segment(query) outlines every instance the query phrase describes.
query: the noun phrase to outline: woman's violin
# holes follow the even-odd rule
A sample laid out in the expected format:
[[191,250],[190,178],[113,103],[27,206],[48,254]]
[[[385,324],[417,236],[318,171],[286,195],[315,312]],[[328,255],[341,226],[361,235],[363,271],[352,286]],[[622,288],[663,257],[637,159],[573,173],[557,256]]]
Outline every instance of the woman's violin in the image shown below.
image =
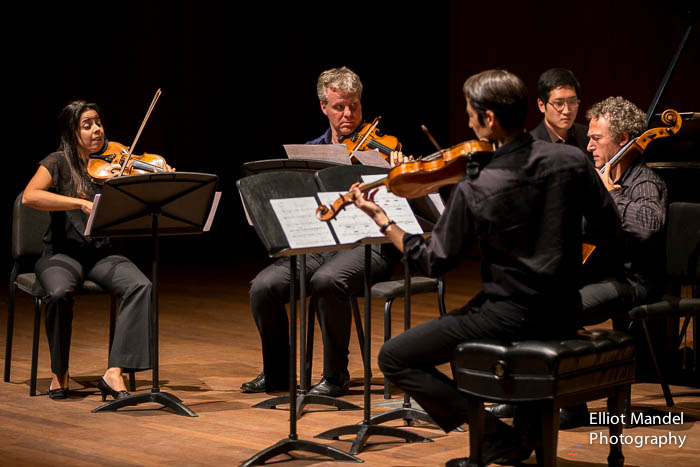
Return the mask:
[[401,151],[401,145],[396,137],[382,134],[376,127],[381,119],[379,115],[372,123],[364,123],[360,128],[350,135],[341,137],[340,141],[347,146],[349,155],[354,151],[360,151],[376,149],[381,153],[385,160],[389,158],[391,151]]
[[[397,166],[391,169],[385,178],[360,186],[360,191],[366,192],[384,185],[388,191],[405,198],[418,198],[434,192],[443,186],[454,184],[463,178],[470,168],[470,164],[478,163],[480,158],[489,157],[494,150],[491,143],[475,140],[471,140],[406,163]],[[353,192],[349,192],[340,196],[331,206],[321,205],[317,208],[316,214],[317,218],[323,221],[330,221],[348,204],[354,203],[355,197]]]
[[129,148],[117,142],[108,142],[104,150],[100,153],[90,155],[87,168],[88,174],[93,183],[103,184],[108,179],[124,175],[131,175],[161,172],[165,170],[166,161],[162,156],[155,154],[131,155],[129,158]]
[[132,152],[161,93],[158,88],[130,148],[116,142],[109,142],[101,152],[89,156],[87,169],[90,179],[95,183],[102,184],[108,179],[125,175],[131,175],[149,173],[155,173],[165,171],[166,162],[162,156],[154,154],[133,155]]

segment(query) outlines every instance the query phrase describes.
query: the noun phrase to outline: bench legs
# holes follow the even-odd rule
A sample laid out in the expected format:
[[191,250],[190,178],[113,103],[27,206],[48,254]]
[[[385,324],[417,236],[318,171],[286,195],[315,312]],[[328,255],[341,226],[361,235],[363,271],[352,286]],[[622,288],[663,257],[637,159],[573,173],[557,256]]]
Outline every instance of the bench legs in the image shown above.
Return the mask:
[[[622,415],[625,411],[626,402],[629,396],[629,389],[630,385],[623,385],[615,388],[613,393],[608,397],[607,404],[608,413],[612,415]],[[608,459],[608,466],[624,466],[624,457],[622,453],[622,443],[610,443],[610,447]],[[609,426],[610,439],[618,439],[622,435],[623,427],[623,423]]]
[[[535,413],[539,413],[540,419],[540,439],[536,446],[537,465],[548,467],[557,465],[557,454],[559,423],[559,409],[555,401],[546,400],[535,403],[536,407]],[[469,453],[470,465],[483,466],[483,450],[485,423],[485,411],[483,401],[477,397],[468,397],[469,437],[470,448]],[[629,384],[614,387],[607,399],[607,410],[610,415],[622,415],[625,411],[626,404],[629,397]],[[608,465],[612,467],[621,467],[625,464],[621,443],[610,443]],[[609,426],[610,439],[619,439],[623,430],[623,423]]]

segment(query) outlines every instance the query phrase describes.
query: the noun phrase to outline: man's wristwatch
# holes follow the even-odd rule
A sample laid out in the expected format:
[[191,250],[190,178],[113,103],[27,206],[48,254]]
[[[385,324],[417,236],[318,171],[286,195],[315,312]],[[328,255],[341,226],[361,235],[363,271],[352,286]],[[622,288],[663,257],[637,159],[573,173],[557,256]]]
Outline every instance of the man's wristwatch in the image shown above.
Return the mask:
[[385,234],[387,229],[392,225],[393,225],[397,224],[394,222],[396,221],[390,220],[387,222],[379,228],[380,233]]

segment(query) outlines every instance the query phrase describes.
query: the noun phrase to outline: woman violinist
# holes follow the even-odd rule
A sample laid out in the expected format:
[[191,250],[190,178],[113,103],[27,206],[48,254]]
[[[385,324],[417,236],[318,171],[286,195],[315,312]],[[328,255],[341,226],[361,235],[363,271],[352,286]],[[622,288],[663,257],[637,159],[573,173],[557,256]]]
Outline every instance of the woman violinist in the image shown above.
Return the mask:
[[[107,370],[97,383],[104,401],[109,394],[116,400],[128,395],[122,375],[123,370],[136,371],[150,369],[149,332],[149,308],[151,297],[151,283],[129,259],[116,253],[108,239],[93,239],[82,236],[93,205],[93,199],[101,187],[91,182],[86,169],[89,156],[105,147],[105,135],[97,105],[83,101],[74,101],[64,107],[59,116],[60,145],[58,150],[45,157],[24,190],[22,204],[35,209],[51,212],[50,225],[45,237],[45,251],[34,267],[37,277],[46,292],[46,330],[50,349],[53,378],[48,392],[51,399],[64,399],[68,397],[69,370],[69,357],[73,311],[73,293],[85,279],[91,280],[120,297],[120,308]],[[174,171],[168,165],[166,171]]]

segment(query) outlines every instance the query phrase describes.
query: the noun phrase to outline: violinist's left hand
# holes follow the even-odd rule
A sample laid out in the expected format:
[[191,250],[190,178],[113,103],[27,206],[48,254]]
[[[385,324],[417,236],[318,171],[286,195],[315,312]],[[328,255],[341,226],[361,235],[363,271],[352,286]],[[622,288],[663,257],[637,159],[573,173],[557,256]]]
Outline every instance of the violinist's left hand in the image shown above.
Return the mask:
[[164,171],[167,172],[174,172],[177,170],[173,167],[172,167],[166,163],[164,167]]
[[414,156],[404,156],[402,152],[398,151],[391,151],[389,161],[391,168],[404,163],[410,162],[414,160]]
[[604,173],[597,172],[608,191],[618,190],[622,188],[620,187],[622,186],[614,184],[611,174],[611,167],[609,162],[605,164],[605,169]]
[[374,197],[378,189],[375,189],[365,195],[359,188],[362,183],[358,182],[351,186],[350,190],[354,195],[355,201],[355,205],[369,216],[380,226],[387,222],[388,218],[383,209],[374,202]]

